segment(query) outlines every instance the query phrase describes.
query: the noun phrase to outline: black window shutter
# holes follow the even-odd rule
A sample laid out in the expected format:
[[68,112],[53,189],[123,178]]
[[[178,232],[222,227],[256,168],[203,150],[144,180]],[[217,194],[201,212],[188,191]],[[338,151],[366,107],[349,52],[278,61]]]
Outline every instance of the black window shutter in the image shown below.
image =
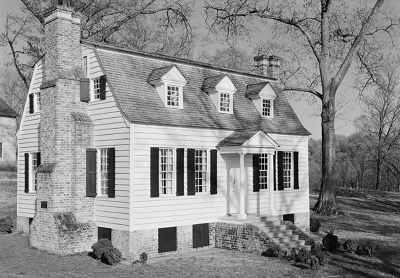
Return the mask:
[[218,174],[217,155],[217,150],[211,150],[210,153],[210,162],[211,160],[210,169],[211,167],[210,176],[210,193],[213,195],[217,194],[218,180]]
[[176,181],[177,185],[176,190],[176,195],[179,196],[183,196],[184,194],[184,149],[182,148],[178,148],[176,151]]
[[100,77],[100,98],[101,100],[105,100],[106,98],[106,87],[107,79],[105,75],[104,75]]
[[192,231],[193,237],[192,242],[193,240],[193,248],[197,248],[207,246],[209,245],[209,224],[207,223],[203,224],[197,224],[192,226]]
[[88,78],[81,78],[80,83],[80,101],[88,103],[90,100],[90,83]]
[[108,197],[111,198],[115,198],[115,148],[111,148],[107,149],[107,154],[108,162],[107,160],[108,172]]
[[276,191],[277,190],[276,185],[276,160],[277,154],[276,151],[273,157],[273,177],[274,187],[274,191]]
[[283,179],[283,152],[278,151],[278,162],[277,160],[278,168],[278,190],[280,191],[284,190]]
[[89,197],[96,197],[96,169],[97,171],[96,154],[97,153],[96,149],[87,149],[86,152],[86,196]]
[[260,162],[260,155],[258,154],[253,154],[253,192],[259,192],[260,190],[259,178]]
[[150,195],[152,197],[159,197],[159,148],[155,147],[152,147],[150,151],[150,186],[151,184]]
[[298,152],[294,152],[294,189],[299,189],[299,166],[298,164],[299,154]]
[[29,112],[30,114],[34,113],[34,94],[32,93],[30,94],[29,95]]
[[175,227],[171,227],[169,228],[159,228],[158,231],[158,252],[161,253],[175,251],[177,250],[177,228]]
[[188,149],[187,152],[187,194],[190,195],[195,195],[195,150],[193,149]]
[[112,239],[112,229],[108,228],[98,227],[98,240],[103,239],[107,239],[111,241]]
[[35,166],[40,166],[41,164],[41,154],[39,151],[37,154],[37,165]]
[[25,185],[24,192],[27,193],[29,192],[29,154],[27,153],[24,154],[25,164]]

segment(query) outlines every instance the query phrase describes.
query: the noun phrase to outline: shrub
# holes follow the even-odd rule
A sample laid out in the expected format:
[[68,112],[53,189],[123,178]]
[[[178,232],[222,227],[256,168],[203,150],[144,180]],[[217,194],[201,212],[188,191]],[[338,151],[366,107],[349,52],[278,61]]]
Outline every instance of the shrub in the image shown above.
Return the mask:
[[325,252],[323,250],[323,246],[320,244],[313,244],[311,248],[311,254],[317,258],[318,260],[319,265],[324,265],[325,263]]
[[270,257],[278,257],[280,254],[280,248],[276,247],[271,247],[269,248],[261,254],[263,255],[261,256]]
[[302,264],[309,265],[310,265],[311,261],[311,252],[306,249],[302,248],[303,249],[300,249],[296,257],[295,261]]
[[318,258],[316,257],[318,256],[311,255],[310,266],[310,268],[314,270],[318,270],[321,264],[320,263]]
[[348,239],[349,240],[346,240],[343,244],[343,249],[348,252],[354,252],[356,251],[358,246],[357,245],[356,241]]
[[113,265],[120,262],[122,257],[121,253],[117,248],[113,247],[113,246],[110,240],[106,239],[101,239],[93,245],[92,248],[93,251],[89,254],[93,257],[98,260],[99,260],[104,263],[109,265]]
[[310,231],[314,233],[318,233],[321,226],[320,220],[316,218],[310,218]]
[[145,264],[147,263],[148,257],[147,253],[146,252],[142,252],[144,253],[141,253],[139,259],[140,263]]
[[13,227],[13,222],[10,216],[7,217],[2,219],[0,219],[0,233],[12,233]]
[[339,246],[338,238],[337,236],[332,233],[334,232],[330,232],[323,238],[322,242],[324,247],[327,251],[332,252],[337,250]]

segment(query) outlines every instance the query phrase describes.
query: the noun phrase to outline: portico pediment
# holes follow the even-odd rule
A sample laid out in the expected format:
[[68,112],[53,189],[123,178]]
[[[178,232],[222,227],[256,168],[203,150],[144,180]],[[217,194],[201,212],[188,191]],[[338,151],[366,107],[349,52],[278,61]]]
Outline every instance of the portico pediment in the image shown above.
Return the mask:
[[270,153],[274,152],[279,145],[272,137],[262,131],[237,131],[232,134],[219,143],[219,148],[220,152],[228,154],[229,153]]

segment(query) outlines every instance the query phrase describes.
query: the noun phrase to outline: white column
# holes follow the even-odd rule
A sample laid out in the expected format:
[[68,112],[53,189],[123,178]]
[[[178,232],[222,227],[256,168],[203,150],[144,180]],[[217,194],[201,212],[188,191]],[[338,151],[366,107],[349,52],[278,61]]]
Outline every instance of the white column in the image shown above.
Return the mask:
[[240,213],[240,218],[245,219],[247,218],[246,206],[248,191],[247,177],[245,169],[245,155],[244,153],[240,153]]
[[229,215],[230,215],[230,193],[231,189],[230,180],[230,163],[228,159],[226,161],[226,214]]

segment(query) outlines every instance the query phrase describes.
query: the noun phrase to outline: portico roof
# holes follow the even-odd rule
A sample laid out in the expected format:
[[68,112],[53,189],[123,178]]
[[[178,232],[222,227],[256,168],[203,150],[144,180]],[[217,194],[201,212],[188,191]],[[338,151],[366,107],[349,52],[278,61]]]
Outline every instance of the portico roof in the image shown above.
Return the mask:
[[218,144],[218,148],[220,149],[222,153],[235,153],[240,152],[253,153],[262,152],[266,150],[273,150],[280,146],[272,137],[260,130],[241,130],[234,132],[229,136],[224,139]]

